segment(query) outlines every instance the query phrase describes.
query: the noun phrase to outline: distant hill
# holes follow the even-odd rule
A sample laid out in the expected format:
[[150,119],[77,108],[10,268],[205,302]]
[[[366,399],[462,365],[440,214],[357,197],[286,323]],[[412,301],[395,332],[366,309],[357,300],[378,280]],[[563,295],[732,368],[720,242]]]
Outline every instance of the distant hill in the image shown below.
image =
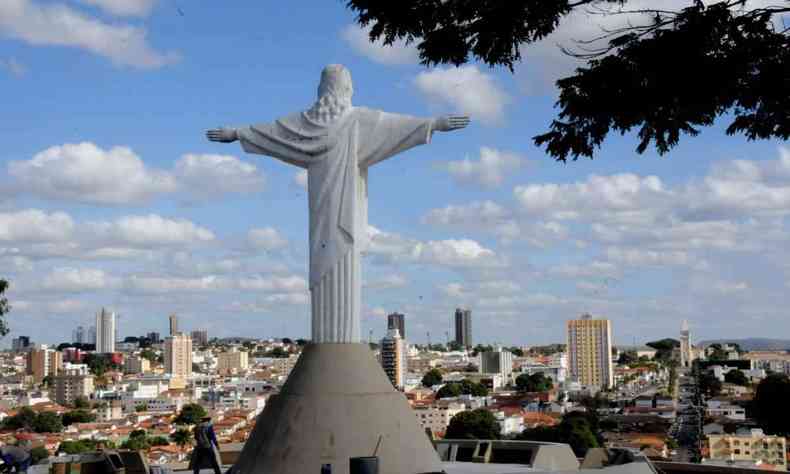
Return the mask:
[[769,351],[776,350],[790,350],[790,340],[765,338],[744,338],[740,339],[718,339],[702,341],[695,344],[706,346],[715,343],[738,343],[742,350],[751,351],[756,351],[765,350]]

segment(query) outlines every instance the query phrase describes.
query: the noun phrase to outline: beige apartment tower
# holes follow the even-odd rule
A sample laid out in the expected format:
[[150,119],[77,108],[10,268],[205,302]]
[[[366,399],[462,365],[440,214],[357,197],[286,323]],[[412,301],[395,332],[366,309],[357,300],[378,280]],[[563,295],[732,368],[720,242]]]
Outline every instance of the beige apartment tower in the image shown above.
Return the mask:
[[165,372],[170,374],[175,379],[186,380],[192,373],[192,342],[191,337],[182,333],[166,337],[164,349]]
[[32,376],[35,383],[41,383],[46,376],[54,377],[62,370],[62,353],[44,346],[42,348],[30,350],[27,354],[26,367],[26,374]]
[[571,320],[567,322],[567,345],[569,369],[571,376],[583,385],[595,386],[601,388],[613,387],[613,379],[611,322],[607,319],[593,319],[591,315],[585,313],[579,320]]
[[249,359],[248,352],[244,351],[240,351],[233,347],[230,351],[218,354],[217,359],[217,369],[218,373],[225,375],[238,373],[246,371],[249,366]]

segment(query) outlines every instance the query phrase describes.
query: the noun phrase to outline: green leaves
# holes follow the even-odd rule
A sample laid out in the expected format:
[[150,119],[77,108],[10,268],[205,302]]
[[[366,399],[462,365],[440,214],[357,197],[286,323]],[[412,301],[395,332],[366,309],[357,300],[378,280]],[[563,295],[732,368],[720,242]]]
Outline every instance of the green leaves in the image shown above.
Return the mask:
[[[578,38],[587,50],[575,56],[586,62],[571,75],[556,82],[559,89],[558,114],[546,132],[533,137],[533,141],[557,161],[591,157],[611,133],[634,133],[639,141],[635,152],[642,154],[651,146],[662,155],[723,116],[730,118],[727,134],[741,134],[750,139],[790,138],[790,29],[773,21],[776,15],[790,11],[789,0],[780,0],[771,6],[747,9],[742,1],[709,3],[688,0],[688,7],[673,11],[633,6],[649,20],[606,31],[597,50],[591,38]],[[349,0],[347,6],[356,14],[359,25],[370,26],[370,40],[382,39],[388,44],[400,39],[417,44],[422,64],[428,66],[479,61],[493,67],[506,67],[512,71],[521,58],[521,47],[549,36],[570,12],[595,6],[603,15],[620,13],[606,12],[605,5],[635,5],[627,0],[404,0],[396,2]]]
[[477,410],[464,411],[457,414],[451,419],[445,434],[445,439],[499,439],[500,435],[500,427],[494,416],[490,411],[483,409],[475,409]]

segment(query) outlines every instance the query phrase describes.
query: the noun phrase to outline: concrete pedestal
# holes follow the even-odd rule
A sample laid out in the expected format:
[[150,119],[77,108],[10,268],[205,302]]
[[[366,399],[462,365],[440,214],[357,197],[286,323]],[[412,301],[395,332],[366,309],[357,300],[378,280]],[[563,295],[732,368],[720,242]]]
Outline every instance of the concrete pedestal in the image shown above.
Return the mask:
[[307,345],[280,393],[270,398],[232,470],[234,474],[321,474],[322,465],[330,464],[332,474],[345,474],[349,472],[350,457],[372,456],[380,439],[378,451],[380,474],[416,474],[442,472],[442,467],[437,454],[402,393],[395,390],[374,357],[367,344],[339,344],[324,343]]

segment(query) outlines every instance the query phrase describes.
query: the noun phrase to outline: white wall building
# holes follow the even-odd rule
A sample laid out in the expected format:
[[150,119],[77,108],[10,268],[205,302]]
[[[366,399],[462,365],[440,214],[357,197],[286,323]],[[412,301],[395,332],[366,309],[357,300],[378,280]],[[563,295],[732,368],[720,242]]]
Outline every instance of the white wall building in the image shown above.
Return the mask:
[[116,316],[114,312],[109,312],[103,308],[96,316],[96,352],[101,353],[111,353],[115,352],[116,332]]

